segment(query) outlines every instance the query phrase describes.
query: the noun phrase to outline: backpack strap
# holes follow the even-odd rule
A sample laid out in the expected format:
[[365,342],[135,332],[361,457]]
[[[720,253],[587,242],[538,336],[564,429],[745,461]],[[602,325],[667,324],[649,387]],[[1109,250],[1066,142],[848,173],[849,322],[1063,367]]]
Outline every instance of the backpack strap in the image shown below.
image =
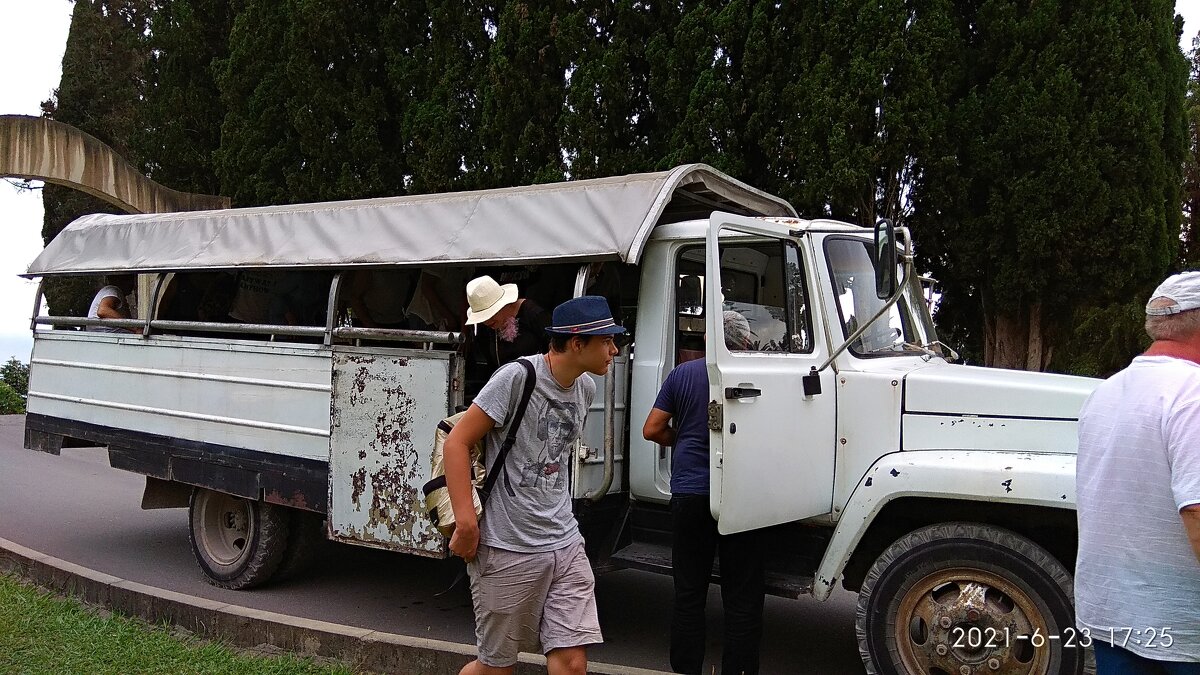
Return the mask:
[[517,432],[525,414],[526,409],[536,385],[536,373],[533,364],[523,358],[515,360],[524,367],[526,374],[522,395],[515,412],[507,434],[488,473],[483,486],[480,490],[480,501],[485,503],[495,483],[504,467],[508,452],[515,443]]

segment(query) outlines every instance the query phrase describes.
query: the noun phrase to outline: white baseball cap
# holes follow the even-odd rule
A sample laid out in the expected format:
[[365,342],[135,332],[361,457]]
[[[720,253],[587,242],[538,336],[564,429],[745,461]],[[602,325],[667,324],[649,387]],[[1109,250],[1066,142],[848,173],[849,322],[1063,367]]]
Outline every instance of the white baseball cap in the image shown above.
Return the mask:
[[[1200,271],[1190,271],[1171,276],[1161,283],[1151,295],[1146,307],[1146,314],[1152,316],[1171,315],[1200,308]],[[1174,302],[1173,305],[1150,307],[1152,302],[1161,298],[1165,298]]]

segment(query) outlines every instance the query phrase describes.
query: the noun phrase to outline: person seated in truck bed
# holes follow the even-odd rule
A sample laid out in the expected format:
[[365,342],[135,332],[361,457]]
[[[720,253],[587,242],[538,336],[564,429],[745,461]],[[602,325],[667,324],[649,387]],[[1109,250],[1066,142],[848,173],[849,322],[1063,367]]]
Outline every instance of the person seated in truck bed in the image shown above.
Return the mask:
[[449,332],[462,330],[466,316],[466,302],[462,291],[465,274],[462,270],[444,267],[424,268],[418,277],[416,290],[407,308],[408,319],[414,329]]
[[229,312],[229,317],[236,322],[248,324],[268,324],[269,309],[272,295],[281,275],[277,272],[272,270],[247,269],[239,272],[237,276],[237,288]]
[[351,271],[347,276],[346,301],[352,313],[355,326],[369,328],[396,329],[411,329],[407,309],[414,295],[419,271],[403,269],[368,269]]
[[273,324],[295,326],[324,326],[331,277],[331,273],[308,271],[288,271],[283,273],[271,294],[268,311],[268,321]]
[[[107,284],[100,289],[94,297],[89,308],[88,318],[95,319],[128,319],[134,317],[126,297],[132,292],[136,285],[136,275],[116,275],[107,277]],[[106,332],[110,333],[133,332],[132,330],[108,326],[88,326],[86,330],[92,332]]]

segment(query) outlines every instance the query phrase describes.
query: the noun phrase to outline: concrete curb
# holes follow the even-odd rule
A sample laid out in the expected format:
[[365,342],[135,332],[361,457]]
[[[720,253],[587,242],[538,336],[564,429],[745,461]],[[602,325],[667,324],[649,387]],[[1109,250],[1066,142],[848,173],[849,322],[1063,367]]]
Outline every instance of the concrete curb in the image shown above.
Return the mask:
[[[330,657],[364,670],[388,673],[457,674],[460,668],[475,656],[475,645],[401,635],[258,610],[183,594],[114,577],[38,552],[0,537],[0,570],[20,576],[40,586],[102,606],[123,615],[139,617],[153,623],[166,622],[183,627],[201,636],[243,647],[254,647],[267,644],[301,655]],[[601,663],[589,663],[589,673],[600,675],[670,675],[659,671]],[[522,675],[545,672],[545,657],[522,653],[516,672]]]

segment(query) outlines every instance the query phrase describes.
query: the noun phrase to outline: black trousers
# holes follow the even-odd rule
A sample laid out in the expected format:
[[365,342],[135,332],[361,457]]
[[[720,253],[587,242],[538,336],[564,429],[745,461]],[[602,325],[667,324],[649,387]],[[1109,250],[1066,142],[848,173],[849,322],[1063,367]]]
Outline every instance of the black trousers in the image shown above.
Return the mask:
[[720,555],[720,581],[724,614],[724,633],[721,675],[756,675],[759,671],[759,650],[761,641],[764,594],[764,542],[759,532],[750,532],[723,536],[718,534],[716,522],[710,514],[708,495],[680,495],[671,497],[673,532],[672,560],[675,594],[671,630],[670,660],[673,672],[694,675],[700,675],[703,666],[706,638],[705,607],[715,553]]

